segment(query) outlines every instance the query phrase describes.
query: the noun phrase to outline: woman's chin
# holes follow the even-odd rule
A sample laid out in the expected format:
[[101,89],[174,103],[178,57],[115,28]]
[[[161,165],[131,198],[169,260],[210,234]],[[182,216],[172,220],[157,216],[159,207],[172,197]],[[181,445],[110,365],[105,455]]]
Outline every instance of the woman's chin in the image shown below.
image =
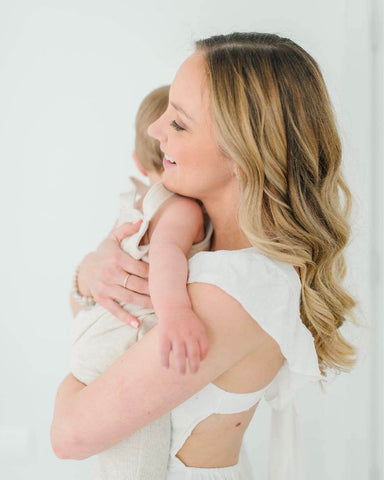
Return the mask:
[[180,194],[176,187],[175,182],[171,182],[173,181],[169,179],[166,174],[164,176],[164,173],[161,180],[164,187],[168,190],[174,193],[179,194]]
[[163,177],[162,182],[164,187],[168,190],[176,194],[183,196],[191,196],[184,190],[186,189],[181,188],[176,185],[176,182],[169,181],[167,182]]
[[194,188],[194,183],[187,179],[186,181],[180,181],[173,173],[175,172],[170,172],[170,175],[168,175],[168,172],[163,172],[161,180],[164,187],[168,190],[176,194],[187,197],[194,198],[199,198],[195,195],[199,195],[200,189]]

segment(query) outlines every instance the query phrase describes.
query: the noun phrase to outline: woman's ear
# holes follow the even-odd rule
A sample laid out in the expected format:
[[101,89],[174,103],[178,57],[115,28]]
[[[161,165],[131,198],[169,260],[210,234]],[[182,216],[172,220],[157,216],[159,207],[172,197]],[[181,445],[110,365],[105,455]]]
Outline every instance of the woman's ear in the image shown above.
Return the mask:
[[133,151],[132,156],[138,169],[144,176],[148,176],[148,172],[144,169],[138,160],[137,157],[136,151]]

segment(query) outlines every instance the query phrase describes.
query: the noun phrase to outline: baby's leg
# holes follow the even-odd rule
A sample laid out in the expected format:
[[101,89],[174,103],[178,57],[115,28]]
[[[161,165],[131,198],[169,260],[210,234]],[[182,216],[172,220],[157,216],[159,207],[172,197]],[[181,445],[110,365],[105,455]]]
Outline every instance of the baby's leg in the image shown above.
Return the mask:
[[170,413],[167,414],[145,426],[120,442],[106,450],[98,454],[93,465],[92,480],[161,480],[165,478],[167,469],[170,447],[171,432]]
[[[97,305],[90,310],[83,310],[74,319],[71,332],[72,336],[71,368],[74,375],[85,384],[89,384],[108,368],[119,356],[157,324],[157,318],[152,310],[147,309],[143,315],[137,315],[137,310],[133,314],[138,316],[141,324],[140,329],[135,329],[117,319],[101,306]],[[140,429],[133,434],[96,456],[94,460],[92,480],[160,480],[165,478],[167,469],[170,447],[171,431],[170,412]]]
[[83,383],[87,385],[97,378],[111,365],[131,346],[138,340],[138,330],[114,317],[110,312],[97,303],[93,308],[81,310],[73,319],[71,326],[71,338],[72,344],[70,362],[71,371],[75,377]]

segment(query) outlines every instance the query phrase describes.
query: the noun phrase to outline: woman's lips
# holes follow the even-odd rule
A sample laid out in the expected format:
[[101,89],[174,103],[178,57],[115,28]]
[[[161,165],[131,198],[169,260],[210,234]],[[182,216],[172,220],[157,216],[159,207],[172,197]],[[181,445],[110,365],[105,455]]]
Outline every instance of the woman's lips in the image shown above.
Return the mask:
[[164,168],[169,168],[176,167],[176,164],[172,163],[166,159],[165,155],[163,158],[163,164]]

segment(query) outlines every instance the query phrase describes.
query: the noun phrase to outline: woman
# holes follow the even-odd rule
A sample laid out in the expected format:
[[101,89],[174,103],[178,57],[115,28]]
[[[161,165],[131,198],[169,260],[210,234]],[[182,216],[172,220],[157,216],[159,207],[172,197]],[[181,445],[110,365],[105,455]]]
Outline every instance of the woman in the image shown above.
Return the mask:
[[[54,451],[61,458],[83,459],[102,451],[168,412],[172,413],[172,441],[167,479],[196,478],[251,478],[242,447],[242,438],[261,398],[268,400],[273,409],[270,460],[270,479],[299,479],[301,472],[293,394],[303,384],[325,377],[327,369],[346,370],[355,363],[355,349],[341,335],[338,329],[352,312],[355,302],[340,285],[346,270],[342,252],[348,241],[350,228],[346,220],[351,206],[351,195],[340,173],[341,149],[330,102],[319,68],[313,58],[291,40],[270,34],[236,33],[198,41],[195,52],[182,64],[173,81],[167,110],[149,129],[149,134],[158,139],[165,156],[176,161],[174,166],[164,161],[163,184],[171,191],[201,200],[212,222],[214,231],[210,251],[197,253],[189,262],[188,292],[194,310],[206,327],[210,345],[209,352],[196,374],[179,375],[174,366],[186,362],[183,342],[173,350],[169,369],[161,368],[156,349],[157,326],[124,354],[103,374],[87,387],[68,374],[59,387],[51,433]],[[80,269],[79,286],[82,294],[91,295],[119,318],[131,321],[113,299],[151,307],[147,282],[147,266],[128,257],[117,247],[122,238],[136,231],[131,225],[114,229],[95,254],[89,256]],[[340,208],[339,187],[345,195],[345,209]],[[121,287],[130,272],[126,289]]]

